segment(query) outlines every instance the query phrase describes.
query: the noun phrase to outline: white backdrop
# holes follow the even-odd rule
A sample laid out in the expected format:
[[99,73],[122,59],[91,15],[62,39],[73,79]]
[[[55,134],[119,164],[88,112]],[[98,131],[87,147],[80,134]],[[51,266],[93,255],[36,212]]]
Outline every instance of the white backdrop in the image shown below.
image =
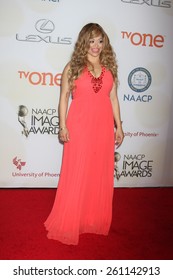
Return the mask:
[[56,187],[58,182],[62,152],[62,146],[57,139],[58,124],[57,109],[59,96],[61,73],[71,54],[79,31],[86,24],[90,22],[96,22],[103,26],[108,35],[117,55],[120,85],[118,91],[125,138],[123,145],[115,153],[115,187],[173,186],[173,163],[172,140],[173,134],[172,121],[173,89],[172,68],[173,62],[172,47],[173,5],[171,1],[155,0],[93,0],[84,1],[78,0],[1,0],[0,19],[1,24],[0,35],[0,56],[1,60],[0,91],[0,125],[1,129],[0,162],[0,187]]

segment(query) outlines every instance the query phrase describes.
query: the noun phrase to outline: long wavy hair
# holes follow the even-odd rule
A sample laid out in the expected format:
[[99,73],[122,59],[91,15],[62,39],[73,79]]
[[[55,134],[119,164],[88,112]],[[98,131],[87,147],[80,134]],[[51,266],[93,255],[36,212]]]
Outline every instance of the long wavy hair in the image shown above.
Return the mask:
[[90,39],[92,39],[96,37],[101,36],[103,40],[103,49],[100,55],[100,63],[107,69],[111,71],[113,77],[117,85],[118,77],[117,70],[118,68],[116,60],[116,55],[110,43],[110,41],[107,34],[106,33],[100,25],[96,23],[89,23],[83,27],[80,32],[73,51],[70,62],[70,67],[68,80],[71,91],[74,87],[74,80],[75,80],[79,77],[83,70],[87,65],[91,65],[93,67],[91,63],[89,62],[87,58],[87,54],[89,47]]

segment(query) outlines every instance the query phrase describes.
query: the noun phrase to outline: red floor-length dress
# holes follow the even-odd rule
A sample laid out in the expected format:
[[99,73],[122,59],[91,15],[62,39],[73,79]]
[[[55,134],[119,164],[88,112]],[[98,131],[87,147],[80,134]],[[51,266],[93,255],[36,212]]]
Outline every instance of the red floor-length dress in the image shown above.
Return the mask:
[[112,218],[113,179],[114,169],[114,125],[113,112],[109,94],[113,85],[113,78],[111,72],[103,67],[100,77],[96,78],[86,68],[81,75],[75,82],[76,87],[73,93],[73,98],[69,110],[67,120],[67,125],[70,135],[70,141],[64,144],[62,163],[59,182],[53,207],[50,214],[44,224],[48,232],[48,238],[57,240],[63,243],[77,245],[79,240],[80,233],[91,233],[107,235],[109,231]]

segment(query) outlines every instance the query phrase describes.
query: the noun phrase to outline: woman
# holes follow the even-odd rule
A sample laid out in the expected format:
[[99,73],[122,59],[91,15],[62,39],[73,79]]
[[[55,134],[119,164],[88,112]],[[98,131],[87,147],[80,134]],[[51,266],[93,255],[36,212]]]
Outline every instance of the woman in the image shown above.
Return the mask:
[[[116,88],[117,88],[117,67],[114,53],[111,46],[107,35],[101,26],[95,23],[89,23],[83,27],[79,34],[71,59],[64,69],[62,76],[62,84],[59,105],[59,117],[60,123],[59,138],[64,144],[63,156],[59,182],[54,204],[51,212],[44,225],[48,231],[48,238],[57,240],[63,243],[77,245],[79,240],[79,235],[83,233],[91,233],[107,235],[110,228],[112,216],[113,183],[114,173],[114,150],[115,142],[118,147],[122,142],[124,137],[120,118],[120,111]],[[69,96],[72,91],[72,101],[68,111],[68,106]],[[116,126],[116,132],[114,132],[114,126]]]

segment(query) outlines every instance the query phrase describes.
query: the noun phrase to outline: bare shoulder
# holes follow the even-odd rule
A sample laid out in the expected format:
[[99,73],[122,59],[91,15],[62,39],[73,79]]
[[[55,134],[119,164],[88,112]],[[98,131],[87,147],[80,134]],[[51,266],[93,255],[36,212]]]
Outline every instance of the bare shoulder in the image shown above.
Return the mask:
[[70,70],[70,62],[68,62],[65,67],[64,66],[63,73],[62,74],[66,76],[69,74]]
[[63,70],[62,74],[61,85],[61,92],[65,92],[65,93],[69,92],[69,75],[70,67],[70,63],[67,63]]

